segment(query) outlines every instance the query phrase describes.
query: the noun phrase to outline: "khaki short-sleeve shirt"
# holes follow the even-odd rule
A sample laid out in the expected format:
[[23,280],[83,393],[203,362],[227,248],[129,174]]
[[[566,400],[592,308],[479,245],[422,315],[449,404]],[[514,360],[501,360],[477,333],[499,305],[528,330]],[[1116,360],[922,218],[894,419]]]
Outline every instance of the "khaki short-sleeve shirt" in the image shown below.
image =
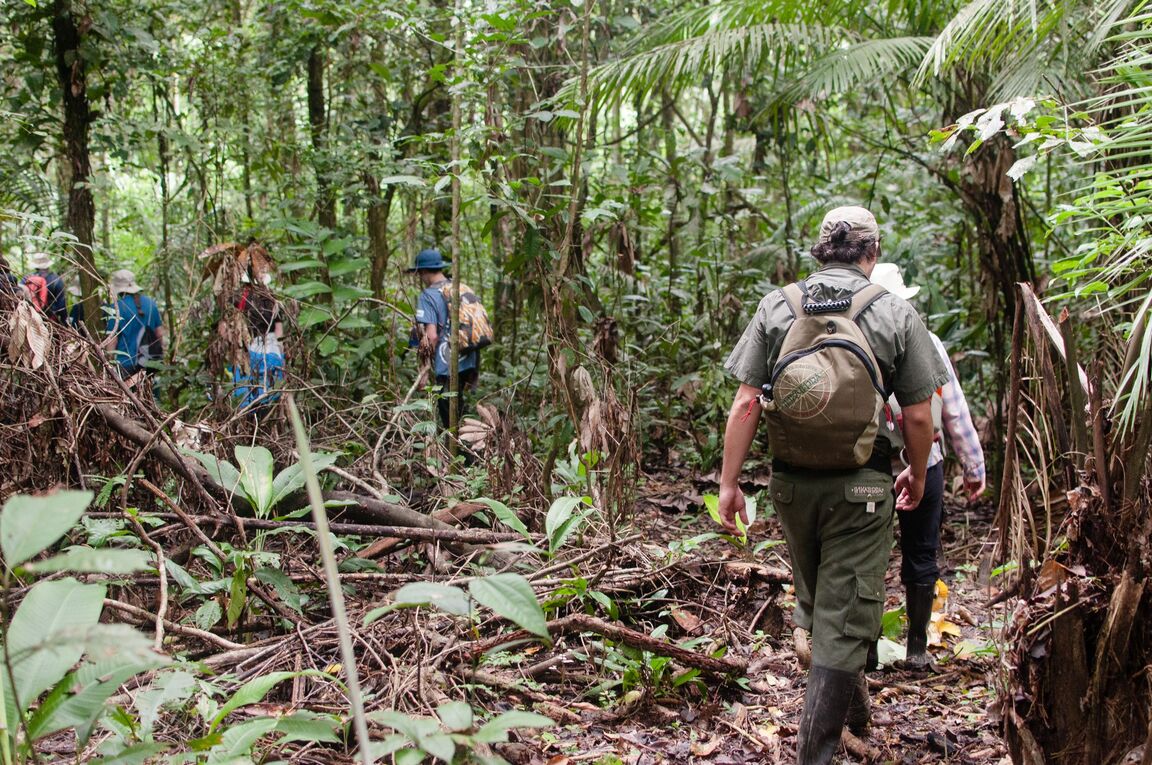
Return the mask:
[[[928,332],[916,311],[908,302],[890,293],[881,296],[860,315],[858,323],[862,332],[871,345],[885,386],[892,390],[901,406],[914,404],[930,398],[934,391],[949,380],[949,372],[933,346]],[[756,313],[725,363],[725,368],[741,382],[759,388],[767,382],[785,335],[793,319],[781,290],[777,289],[765,296],[760,302]],[[870,283],[858,265],[830,264],[806,279],[812,301],[841,300]]]

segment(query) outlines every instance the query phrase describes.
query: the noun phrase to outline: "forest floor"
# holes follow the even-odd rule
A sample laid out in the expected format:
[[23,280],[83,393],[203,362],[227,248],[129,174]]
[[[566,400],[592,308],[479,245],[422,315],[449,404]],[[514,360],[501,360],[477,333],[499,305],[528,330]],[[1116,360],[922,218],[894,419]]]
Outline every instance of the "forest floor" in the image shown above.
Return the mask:
[[[706,644],[709,637],[732,639],[726,620],[743,620],[757,638],[749,647],[749,678],[745,686],[702,683],[650,688],[634,713],[617,715],[589,724],[568,725],[548,736],[503,753],[515,762],[538,764],[651,765],[688,762],[721,765],[793,762],[796,731],[803,703],[806,674],[796,657],[791,616],[794,601],[789,586],[771,588],[769,594],[738,580],[742,564],[755,562],[781,567],[787,563],[787,547],[782,544],[770,546],[755,556],[722,539],[712,539],[701,544],[700,556],[724,558],[733,563],[693,600],[680,589],[666,611],[680,626]],[[869,737],[841,751],[842,762],[927,763],[1008,763],[995,714],[999,659],[996,638],[1005,615],[1005,606],[987,607],[996,590],[978,582],[989,579],[985,554],[989,547],[991,504],[985,501],[970,506],[948,494],[940,560],[947,596],[932,620],[934,671],[921,675],[884,667],[868,675],[873,703],[873,725]],[[702,494],[717,490],[709,475],[701,482],[686,478],[648,482],[640,497],[635,523],[648,543],[674,546],[716,528],[702,508]],[[899,553],[894,551],[887,579],[886,630],[902,645],[903,590],[899,580]],[[748,546],[782,537],[777,520],[770,515],[753,525]],[[765,478],[754,478],[748,489],[766,485]],[[648,597],[663,598],[667,593],[655,592]]]

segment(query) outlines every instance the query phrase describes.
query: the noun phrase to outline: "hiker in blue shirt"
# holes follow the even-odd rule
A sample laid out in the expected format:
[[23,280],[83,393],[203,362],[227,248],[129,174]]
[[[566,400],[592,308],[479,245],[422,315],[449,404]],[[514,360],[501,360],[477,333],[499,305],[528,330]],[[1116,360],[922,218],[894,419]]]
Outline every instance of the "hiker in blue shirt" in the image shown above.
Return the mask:
[[[417,274],[424,288],[417,300],[415,315],[419,358],[431,361],[432,371],[442,394],[437,403],[439,417],[443,427],[448,428],[450,420],[449,399],[451,344],[449,307],[442,290],[452,284],[444,272],[451,263],[444,261],[438,249],[424,249],[417,254],[414,265],[407,272]],[[458,423],[466,408],[465,394],[475,388],[478,379],[479,351],[460,354],[458,365],[459,390],[456,397],[456,414]]]
[[164,331],[160,312],[156,304],[150,297],[143,295],[133,273],[128,270],[119,270],[111,274],[109,284],[114,304],[104,304],[105,328],[110,340],[115,339],[115,359],[122,379],[126,379],[142,370],[145,363],[162,359]]

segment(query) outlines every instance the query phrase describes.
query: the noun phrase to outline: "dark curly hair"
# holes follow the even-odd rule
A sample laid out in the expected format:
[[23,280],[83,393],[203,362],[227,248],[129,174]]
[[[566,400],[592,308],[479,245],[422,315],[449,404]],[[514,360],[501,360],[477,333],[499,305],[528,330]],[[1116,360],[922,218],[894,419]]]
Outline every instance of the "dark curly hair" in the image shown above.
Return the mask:
[[871,251],[878,239],[871,237],[860,240],[849,240],[848,235],[852,230],[852,225],[846,221],[838,221],[833,227],[827,240],[819,242],[812,248],[811,253],[814,258],[822,264],[834,263],[855,264],[863,260]]

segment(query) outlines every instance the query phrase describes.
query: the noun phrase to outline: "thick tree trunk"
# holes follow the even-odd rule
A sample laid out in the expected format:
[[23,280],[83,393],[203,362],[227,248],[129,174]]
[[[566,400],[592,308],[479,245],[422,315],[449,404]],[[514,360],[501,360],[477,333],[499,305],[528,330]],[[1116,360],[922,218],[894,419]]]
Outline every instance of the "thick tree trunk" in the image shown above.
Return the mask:
[[66,227],[76,238],[75,255],[80,275],[83,309],[88,330],[96,337],[100,321],[99,302],[97,292],[98,282],[92,246],[95,223],[95,208],[90,184],[91,166],[89,147],[89,131],[92,120],[87,94],[86,65],[82,50],[91,22],[87,16],[76,18],[71,0],[56,0],[53,9],[53,26],[54,49],[58,80],[61,86],[64,112],[63,135],[66,156],[70,169],[70,183],[65,221]]

